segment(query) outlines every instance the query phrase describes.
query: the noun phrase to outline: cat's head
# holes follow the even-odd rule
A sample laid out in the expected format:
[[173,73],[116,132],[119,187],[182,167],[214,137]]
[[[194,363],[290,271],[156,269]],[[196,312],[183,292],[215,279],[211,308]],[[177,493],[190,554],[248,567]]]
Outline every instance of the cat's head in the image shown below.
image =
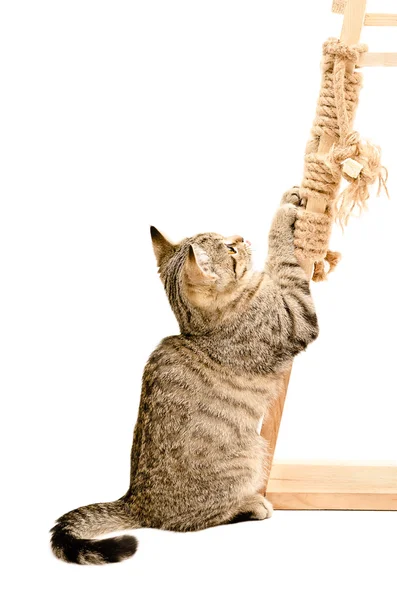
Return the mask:
[[195,307],[204,308],[219,307],[234,295],[235,291],[243,286],[251,271],[251,253],[250,244],[238,235],[227,237],[214,233],[206,233],[187,238],[176,244],[171,243],[155,227],[151,227],[151,234],[153,246],[161,279],[164,284],[172,306],[172,299],[177,293]]

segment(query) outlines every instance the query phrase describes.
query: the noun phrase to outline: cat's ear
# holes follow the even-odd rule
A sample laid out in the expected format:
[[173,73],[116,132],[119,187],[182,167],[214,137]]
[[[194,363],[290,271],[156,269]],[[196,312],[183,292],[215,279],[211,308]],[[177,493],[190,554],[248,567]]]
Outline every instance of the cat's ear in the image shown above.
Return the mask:
[[150,229],[154,253],[156,257],[158,267],[160,268],[162,264],[166,261],[171,257],[175,250],[175,246],[170,242],[152,225]]
[[185,265],[185,274],[189,282],[194,285],[209,285],[218,279],[218,277],[211,268],[208,255],[196,245],[190,245]]

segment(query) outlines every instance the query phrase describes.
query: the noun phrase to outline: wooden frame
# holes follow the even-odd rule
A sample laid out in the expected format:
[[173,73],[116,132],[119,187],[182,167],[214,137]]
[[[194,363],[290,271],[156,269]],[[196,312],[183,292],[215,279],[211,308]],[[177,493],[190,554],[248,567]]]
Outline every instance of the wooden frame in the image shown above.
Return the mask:
[[[347,43],[357,43],[359,40],[362,26],[380,26],[397,27],[397,14],[375,13],[365,13],[365,8],[366,4],[365,0],[356,2],[349,0],[333,0],[332,11],[335,13],[345,14],[344,26],[348,22],[348,28],[352,27],[353,22],[358,29],[358,36],[352,35],[355,41],[347,42],[343,37],[343,28],[341,39]],[[358,66],[362,67],[375,66],[397,66],[397,53],[381,53],[367,53],[363,55]]]
[[[275,509],[293,509],[297,510],[318,509],[345,510],[397,510],[397,465],[388,464],[316,463],[275,463],[271,467],[269,479],[265,483],[263,491],[273,503]],[[378,26],[397,26],[397,15],[366,14],[366,0],[333,0],[333,11],[344,14],[340,40],[349,46],[359,43],[363,25]],[[273,406],[269,416],[262,425],[261,435],[268,441],[271,466],[274,453],[290,376],[290,372],[285,374],[284,389]],[[397,53],[365,53],[359,65],[349,64],[347,68],[352,71],[358,66],[397,66]],[[335,140],[324,133],[320,139],[319,153],[327,154]],[[325,202],[317,200],[308,202],[307,209],[313,212],[321,213],[325,211]],[[303,265],[309,276],[312,271],[313,265],[309,262]]]
[[341,510],[397,510],[397,465],[376,463],[371,464],[353,463],[292,463],[280,462],[273,465],[266,495],[277,509],[310,510],[328,509]]

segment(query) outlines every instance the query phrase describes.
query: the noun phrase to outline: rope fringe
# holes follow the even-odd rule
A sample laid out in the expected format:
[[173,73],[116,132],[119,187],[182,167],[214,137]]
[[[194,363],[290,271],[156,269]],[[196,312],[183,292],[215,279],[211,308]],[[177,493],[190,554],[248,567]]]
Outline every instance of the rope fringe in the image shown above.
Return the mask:
[[[381,151],[379,147],[367,141],[361,140],[359,134],[354,131],[347,135],[344,147],[334,144],[328,157],[330,170],[337,172],[339,177],[343,177],[349,184],[339,195],[336,201],[336,221],[343,227],[348,224],[349,217],[356,212],[359,216],[367,207],[367,201],[370,196],[370,188],[373,184],[378,183],[377,196],[384,189],[387,196],[389,196],[386,184],[388,173],[381,163]],[[349,172],[345,166],[350,159],[359,166],[359,174]]]

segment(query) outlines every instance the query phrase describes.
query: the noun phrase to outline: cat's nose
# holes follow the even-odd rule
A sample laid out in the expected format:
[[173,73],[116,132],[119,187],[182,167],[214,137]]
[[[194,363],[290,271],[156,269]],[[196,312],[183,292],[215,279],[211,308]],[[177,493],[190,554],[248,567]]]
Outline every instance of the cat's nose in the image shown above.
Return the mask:
[[245,244],[246,245],[249,247],[251,246],[251,242],[248,240],[243,240],[243,241]]

